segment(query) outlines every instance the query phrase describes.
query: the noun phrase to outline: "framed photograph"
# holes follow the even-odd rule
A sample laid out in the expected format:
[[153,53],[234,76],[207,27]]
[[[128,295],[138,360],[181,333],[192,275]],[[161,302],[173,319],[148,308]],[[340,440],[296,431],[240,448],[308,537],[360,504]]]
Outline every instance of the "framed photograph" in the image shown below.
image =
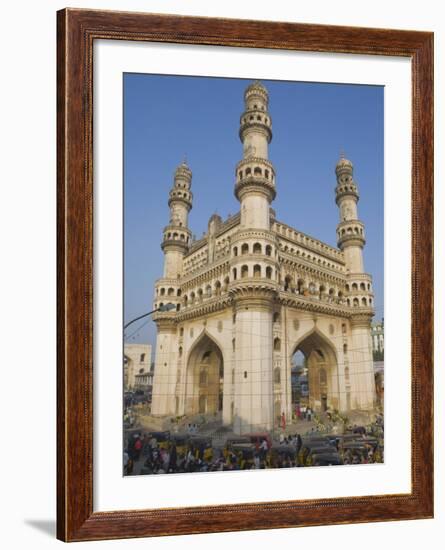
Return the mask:
[[425,518],[433,517],[433,320],[433,33],[421,32],[67,9],[58,14],[58,539],[74,541]]

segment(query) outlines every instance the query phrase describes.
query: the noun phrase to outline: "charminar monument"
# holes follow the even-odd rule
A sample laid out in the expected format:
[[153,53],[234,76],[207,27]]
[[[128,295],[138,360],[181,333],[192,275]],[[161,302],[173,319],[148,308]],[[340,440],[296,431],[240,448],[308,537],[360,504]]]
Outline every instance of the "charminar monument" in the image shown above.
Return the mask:
[[279,221],[271,207],[277,191],[275,169],[268,157],[268,146],[272,138],[272,121],[268,109],[268,92],[261,83],[255,82],[244,91],[245,109],[240,119],[239,137],[243,145],[243,156],[236,166],[234,192],[240,204],[240,212],[226,220],[215,214],[210,217],[207,234],[195,242],[188,224],[188,214],[192,207],[192,172],[185,162],[177,168],[169,196],[170,220],[163,232],[164,273],[155,286],[154,308],[170,303],[177,307],[173,310],[155,313],[153,317],[157,327],[156,357],[153,386],[152,415],[171,416],[202,414],[220,416],[221,422],[239,433],[274,429],[282,415],[290,422],[293,407],[291,385],[292,356],[299,350],[305,355],[309,385],[309,404],[316,412],[330,409],[372,411],[376,400],[370,331],[370,323],[374,314],[372,279],[365,271],[363,261],[365,230],[356,210],[360,192],[353,178],[353,164],[345,158],[340,158],[335,168],[336,179],[335,200],[339,210],[337,249]]

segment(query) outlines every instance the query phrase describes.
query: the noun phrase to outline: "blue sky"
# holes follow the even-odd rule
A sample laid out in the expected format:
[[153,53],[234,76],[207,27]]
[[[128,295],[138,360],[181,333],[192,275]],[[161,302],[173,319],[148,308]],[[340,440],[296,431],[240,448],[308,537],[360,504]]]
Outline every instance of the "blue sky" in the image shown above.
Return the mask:
[[[174,171],[185,155],[193,173],[192,188],[194,198],[189,220],[190,228],[198,239],[206,229],[209,218],[215,211],[224,218],[239,211],[239,204],[233,194],[235,166],[242,156],[242,146],[238,136],[239,117],[244,108],[243,91],[252,80],[137,74],[124,74],[124,316],[125,322],[152,309],[154,281],[163,274],[163,256],[160,246],[163,228],[169,221],[168,193],[172,185]],[[277,196],[272,205],[279,220],[336,247],[336,227],[339,216],[335,200],[335,166],[342,150],[354,165],[354,176],[359,188],[359,217],[365,224],[367,241],[364,251],[365,270],[373,275],[377,320],[383,316],[383,127],[384,89],[380,86],[330,84],[261,80],[269,92],[269,109],[273,124],[273,138],[269,148],[269,158],[274,164],[277,176]],[[143,327],[143,320],[131,326],[126,333],[130,342],[155,342],[155,325],[150,319]]]

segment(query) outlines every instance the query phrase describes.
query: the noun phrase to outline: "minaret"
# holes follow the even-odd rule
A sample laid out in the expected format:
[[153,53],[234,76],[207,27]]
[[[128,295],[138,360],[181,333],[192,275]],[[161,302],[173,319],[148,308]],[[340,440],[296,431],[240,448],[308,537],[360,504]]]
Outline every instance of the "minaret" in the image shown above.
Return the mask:
[[235,195],[241,204],[241,227],[246,227],[254,229],[270,229],[269,210],[270,204],[275,197],[275,172],[272,164],[268,159],[268,145],[272,138],[272,123],[268,108],[268,93],[265,87],[259,82],[255,82],[247,87],[244,94],[245,110],[240,119],[240,128],[239,133],[240,139],[243,144],[243,159],[237,164],[236,173]]
[[357,204],[359,197],[358,189],[353,177],[353,164],[342,155],[336,166],[337,185],[336,190],[336,202],[340,211],[340,221],[337,227],[337,234],[338,246],[343,251],[346,265],[346,288],[347,304],[351,306],[350,325],[350,383],[346,386],[346,376],[340,376],[340,395],[345,395],[350,392],[355,396],[352,407],[357,409],[372,410],[375,404],[375,386],[371,336],[371,320],[374,314],[372,283],[372,277],[364,272],[363,251],[365,242],[364,224],[358,219]]
[[176,311],[159,311],[153,314],[153,319],[157,326],[157,334],[151,411],[153,415],[175,414],[175,401],[176,375],[178,356],[178,343],[175,316],[181,307],[181,297],[180,278],[183,266],[183,259],[190,246],[191,233],[188,227],[188,214],[192,207],[192,198],[191,187],[192,173],[185,161],[178,166],[175,172],[173,186],[169,194],[170,219],[168,224],[164,229],[161,247],[164,252],[164,270],[163,277],[157,280],[155,285],[154,310],[167,303],[173,303],[176,307]]
[[174,184],[169,194],[169,199],[168,204],[170,208],[170,216],[169,225],[164,228],[162,247],[165,256],[164,265],[164,278],[178,278],[182,271],[182,264],[184,255],[189,248],[191,233],[188,227],[188,214],[192,207],[192,194],[190,190],[192,177],[192,173],[184,160],[176,170],[174,177]]
[[232,237],[231,277],[230,292],[236,317],[236,337],[234,341],[234,359],[233,430],[238,434],[273,429],[273,383],[272,374],[273,352],[273,309],[278,289],[278,265],[276,251],[277,247],[276,236],[270,229],[270,205],[275,196],[275,172],[272,164],[268,159],[268,146],[272,138],[271,118],[268,112],[268,92],[262,84],[255,82],[247,87],[244,94],[245,110],[241,117],[239,134],[243,147],[243,159],[237,164],[236,173],[235,195],[241,203],[241,216],[239,229]]
[[339,208],[340,214],[340,221],[337,227],[338,246],[344,252],[346,268],[350,274],[363,273],[364,269],[362,250],[365,244],[364,227],[363,223],[358,220],[357,205],[359,198],[357,186],[353,179],[353,166],[351,162],[342,156],[336,166],[336,175],[337,179],[336,194],[336,202]]

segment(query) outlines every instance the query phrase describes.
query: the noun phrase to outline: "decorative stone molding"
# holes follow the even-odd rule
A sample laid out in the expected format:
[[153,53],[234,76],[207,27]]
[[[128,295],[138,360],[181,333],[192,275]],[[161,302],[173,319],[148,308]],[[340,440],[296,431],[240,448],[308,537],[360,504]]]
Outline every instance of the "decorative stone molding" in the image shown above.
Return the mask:
[[276,195],[275,185],[272,181],[262,176],[251,175],[244,178],[236,182],[234,193],[237,199],[241,201],[244,195],[248,192],[255,191],[266,196],[269,202],[273,201]]

